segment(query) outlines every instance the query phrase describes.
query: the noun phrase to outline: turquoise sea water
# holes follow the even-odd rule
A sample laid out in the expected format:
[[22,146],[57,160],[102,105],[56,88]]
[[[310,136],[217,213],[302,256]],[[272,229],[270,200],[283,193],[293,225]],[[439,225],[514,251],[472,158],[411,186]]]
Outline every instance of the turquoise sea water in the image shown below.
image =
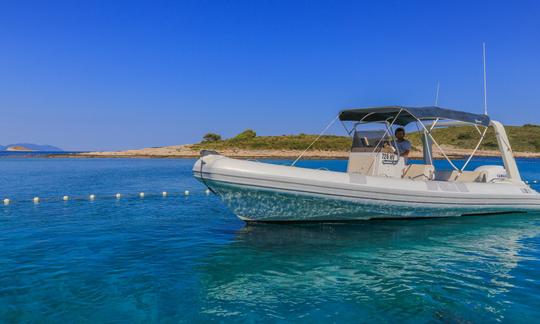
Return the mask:
[[[185,321],[298,322],[440,322],[535,322],[540,315],[540,214],[510,215],[398,221],[371,221],[348,224],[245,225],[226,209],[215,196],[204,194],[204,188],[191,175],[192,160],[162,159],[57,159],[0,157],[0,199],[9,198],[13,201],[7,206],[0,205],[0,322],[181,322]],[[540,159],[518,161],[525,180],[540,180]],[[346,161],[303,161],[301,166],[344,170]],[[497,163],[496,159],[475,160],[475,165]],[[43,198],[38,205],[30,201],[35,195]],[[62,195],[69,195],[75,198],[64,203]],[[112,197],[117,192],[124,194],[120,201]],[[161,197],[161,191],[171,192],[167,198]],[[89,194],[97,195],[93,202],[87,198]],[[141,199],[136,195],[140,192],[148,193]]]

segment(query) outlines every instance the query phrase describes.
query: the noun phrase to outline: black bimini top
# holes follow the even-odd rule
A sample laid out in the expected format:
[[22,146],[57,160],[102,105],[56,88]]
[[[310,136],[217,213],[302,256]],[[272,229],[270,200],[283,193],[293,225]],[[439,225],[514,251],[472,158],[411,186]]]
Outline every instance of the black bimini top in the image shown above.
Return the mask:
[[438,119],[445,120],[453,120],[485,126],[489,126],[490,120],[489,116],[485,115],[471,113],[432,106],[424,107],[385,106],[383,107],[377,107],[353,109],[344,110],[340,112],[339,117],[341,121],[383,122],[387,122],[402,126],[405,126],[410,123],[419,120],[434,120]]

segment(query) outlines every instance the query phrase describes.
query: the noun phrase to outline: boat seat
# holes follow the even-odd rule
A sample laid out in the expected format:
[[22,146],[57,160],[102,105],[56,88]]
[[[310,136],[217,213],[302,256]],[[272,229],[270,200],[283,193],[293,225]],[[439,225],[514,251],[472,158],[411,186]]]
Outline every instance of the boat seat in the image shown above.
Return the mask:
[[374,174],[375,156],[354,156],[349,159],[347,173],[356,173],[366,175],[370,175]]
[[404,169],[403,174],[403,178],[407,179],[416,180],[433,180],[434,176],[434,169],[433,165],[423,164],[410,164]]
[[482,173],[481,172],[469,171],[464,171],[460,173],[456,171],[457,175],[453,181],[458,182],[479,182],[482,177]]

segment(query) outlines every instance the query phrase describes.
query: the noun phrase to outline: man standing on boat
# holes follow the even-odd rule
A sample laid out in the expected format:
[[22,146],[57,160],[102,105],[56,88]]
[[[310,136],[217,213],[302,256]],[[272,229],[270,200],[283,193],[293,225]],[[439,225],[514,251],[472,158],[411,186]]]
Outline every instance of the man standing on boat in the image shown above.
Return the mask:
[[395,132],[396,140],[394,145],[400,156],[404,157],[405,161],[406,162],[407,162],[411,147],[411,143],[406,139],[405,138],[405,132],[404,128],[400,127],[395,130]]

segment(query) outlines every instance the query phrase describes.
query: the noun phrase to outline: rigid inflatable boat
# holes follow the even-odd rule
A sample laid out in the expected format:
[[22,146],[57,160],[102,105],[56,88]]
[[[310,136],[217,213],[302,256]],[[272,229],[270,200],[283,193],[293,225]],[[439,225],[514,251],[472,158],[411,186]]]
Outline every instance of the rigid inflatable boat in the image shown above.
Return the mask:
[[[212,151],[203,151],[193,168],[194,176],[202,182],[213,192],[241,219],[247,221],[341,221],[386,218],[444,217],[453,216],[540,211],[540,195],[522,180],[503,125],[487,116],[436,107],[412,107],[390,106],[343,110],[337,117],[343,122],[353,122],[353,127],[348,132],[352,138],[352,146],[346,172],[311,169],[229,158]],[[472,153],[460,167],[449,158],[433,136],[435,128],[466,125],[473,127],[478,131],[479,141]],[[392,130],[397,127],[404,127],[416,122],[423,145],[423,162],[409,164],[396,148]],[[466,168],[481,144],[489,127],[493,127],[504,165],[486,165],[470,170]],[[450,170],[436,170],[433,163],[433,145],[451,165]],[[374,131],[369,129],[365,124],[377,124],[385,130]],[[381,135],[380,139],[373,139],[373,134]]]

